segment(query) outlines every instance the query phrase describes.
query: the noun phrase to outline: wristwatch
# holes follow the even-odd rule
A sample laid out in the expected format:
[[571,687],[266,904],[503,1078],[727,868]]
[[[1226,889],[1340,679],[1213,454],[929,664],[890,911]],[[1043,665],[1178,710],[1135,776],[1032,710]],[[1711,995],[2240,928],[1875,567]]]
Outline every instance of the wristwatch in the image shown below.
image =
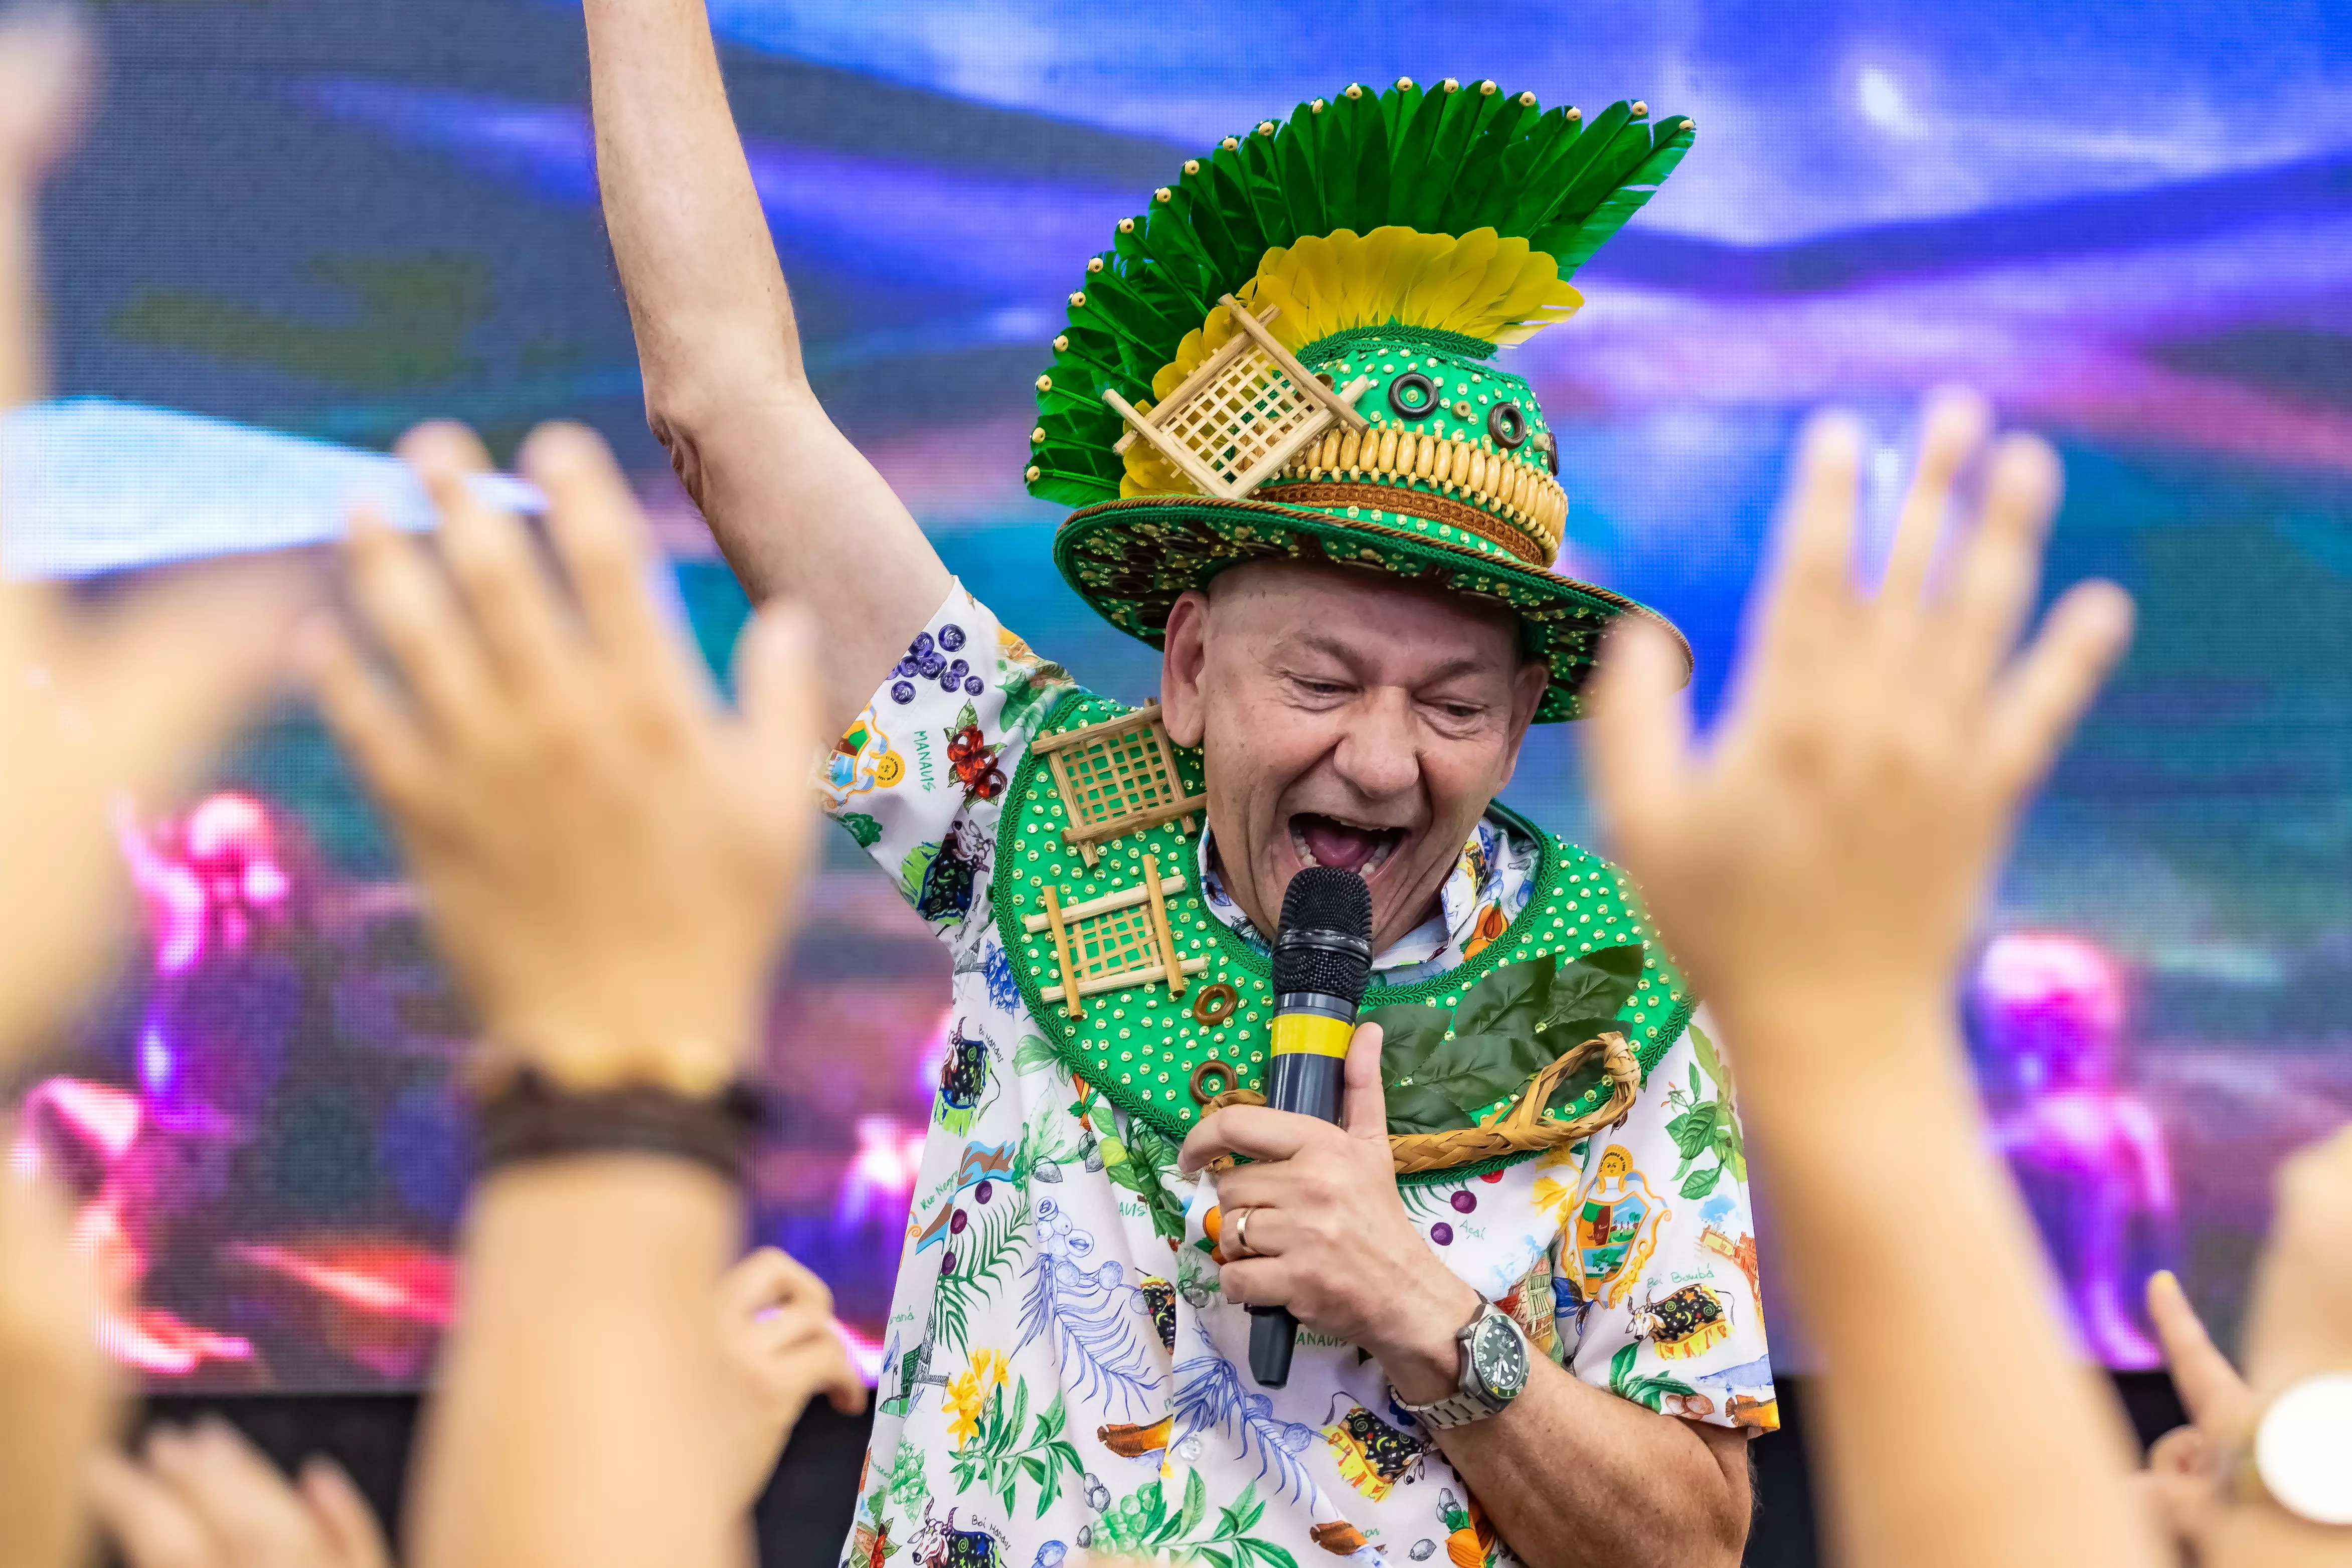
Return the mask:
[[1461,1363],[1456,1393],[1424,1406],[1397,1401],[1426,1428],[1442,1431],[1500,1415],[1520,1394],[1528,1384],[1528,1343],[1517,1322],[1488,1301],[1482,1301],[1480,1312],[1454,1335]]
[[2290,1385],[2272,1400],[2256,1421],[2252,1438],[2226,1475],[2233,1474],[2237,1497],[2263,1494],[2284,1511],[2310,1523],[2352,1527],[2352,1373],[2337,1372],[2310,1376]]

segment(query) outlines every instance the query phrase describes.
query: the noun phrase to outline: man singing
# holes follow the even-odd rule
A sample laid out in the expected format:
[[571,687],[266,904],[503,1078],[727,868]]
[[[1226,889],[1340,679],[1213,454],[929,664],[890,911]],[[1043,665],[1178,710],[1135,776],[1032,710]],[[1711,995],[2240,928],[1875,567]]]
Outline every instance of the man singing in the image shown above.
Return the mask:
[[[1055,564],[1097,612],[1164,651],[1160,702],[1135,711],[1075,686],[953,581],[901,503],[826,419],[803,372],[790,302],[694,0],[587,0],[600,177],[657,432],[751,594],[799,598],[822,625],[834,722],[832,808],[953,952],[951,1036],[899,1273],[851,1568],[908,1548],[923,1568],[1055,1568],[1071,1554],[1291,1568],[1328,1554],[1458,1566],[1733,1563],[1750,1511],[1746,1439],[1776,1423],[1739,1134],[1724,1067],[1681,980],[1611,867],[1498,805],[1529,723],[1570,720],[1605,627],[1640,606],[1551,572],[1567,510],[1554,441],[1528,384],[1491,358],[1580,304],[1565,277],[1637,208],[1690,144],[1691,126],[1621,102],[1587,121],[1486,82],[1351,88],[1203,149],[1074,270],[1066,326],[1045,349],[1027,478],[1033,493],[1077,506],[1055,537]],[[1265,1108],[1271,940],[1293,874],[1311,864],[1360,873],[1372,897],[1372,1013],[1349,1055],[1344,1126]],[[1246,1304],[1287,1306],[1302,1327],[1286,1385],[1252,1378]]]

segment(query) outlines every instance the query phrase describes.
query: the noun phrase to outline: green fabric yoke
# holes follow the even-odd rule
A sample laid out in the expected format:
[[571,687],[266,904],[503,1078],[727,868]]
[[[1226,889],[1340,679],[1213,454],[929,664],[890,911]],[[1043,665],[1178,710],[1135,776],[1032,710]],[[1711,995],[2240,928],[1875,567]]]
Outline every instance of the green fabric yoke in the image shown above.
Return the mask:
[[[1093,868],[1062,838],[1066,817],[1047,761],[1032,750],[1013,779],[1000,826],[992,880],[994,910],[1013,976],[1034,1024],[1064,1065],[1123,1111],[1181,1143],[1202,1112],[1192,1090],[1197,1068],[1214,1061],[1231,1071],[1232,1086],[1264,1092],[1272,1005],[1269,958],[1207,909],[1199,887],[1198,837],[1172,821],[1101,843]],[[1480,978],[1508,963],[1639,943],[1646,955],[1642,978],[1620,1014],[1645,1078],[1682,1032],[1694,1006],[1685,983],[1633,902],[1620,873],[1601,858],[1547,833],[1498,805],[1494,809],[1542,848],[1533,894],[1503,935],[1454,970],[1411,985],[1370,987],[1360,1008],[1414,1003],[1452,1010]],[[1181,959],[1206,961],[1178,998],[1159,980],[1085,998],[1084,1017],[1073,1019],[1040,991],[1061,981],[1051,932],[1030,933],[1025,922],[1043,912],[1048,884],[1065,907],[1141,885],[1145,854],[1156,855],[1161,876],[1181,875],[1185,886],[1166,898],[1168,923]],[[1134,711],[1108,698],[1076,690],[1059,700],[1038,731],[1040,740]],[[1237,992],[1238,1002],[1222,1021],[1203,1023],[1193,1009],[1203,988],[1221,982]],[[1400,1177],[1405,1183],[1459,1180],[1532,1156],[1521,1155]],[[1596,1075],[1574,1101],[1549,1114],[1568,1121],[1604,1103],[1609,1086]],[[1204,789],[1198,749],[1175,747],[1174,756],[1188,795]]]

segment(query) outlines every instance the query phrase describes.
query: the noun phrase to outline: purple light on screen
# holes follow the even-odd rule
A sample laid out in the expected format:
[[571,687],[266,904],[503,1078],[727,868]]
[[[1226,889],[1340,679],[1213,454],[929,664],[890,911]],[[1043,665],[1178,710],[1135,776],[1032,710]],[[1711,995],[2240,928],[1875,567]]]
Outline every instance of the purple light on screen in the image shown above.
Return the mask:
[[2069,934],[2021,932],[1993,940],[1979,960],[1970,990],[1984,1045],[1992,1145],[2008,1160],[2051,1250],[2076,1323],[2090,1353],[2112,1367],[2147,1367],[2160,1359],[2138,1308],[2148,1273],[2171,1262],[2176,1197],[2164,1130],[2148,1102],[2118,1081],[2126,989],[2120,966],[2096,944]]
[[139,1043],[138,1060],[141,1082],[147,1094],[159,1098],[167,1097],[177,1075],[176,1057],[159,1028],[151,1024],[142,1033]]

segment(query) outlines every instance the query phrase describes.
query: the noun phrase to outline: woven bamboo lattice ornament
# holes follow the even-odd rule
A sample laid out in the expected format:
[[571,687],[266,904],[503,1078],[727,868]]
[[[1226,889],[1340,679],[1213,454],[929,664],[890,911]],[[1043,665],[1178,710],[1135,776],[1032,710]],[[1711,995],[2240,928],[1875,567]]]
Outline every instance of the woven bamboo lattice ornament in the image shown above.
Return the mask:
[[1167,821],[1180,821],[1187,834],[1193,830],[1193,815],[1205,808],[1205,798],[1186,792],[1157,704],[1151,704],[1117,719],[1037,740],[1033,751],[1046,759],[1068,822],[1063,835],[1091,868],[1097,862],[1099,844]]
[[1232,500],[1244,497],[1334,426],[1361,432],[1369,423],[1353,406],[1372,381],[1362,375],[1337,392],[1327,379],[1309,372],[1266,329],[1279,307],[1253,315],[1227,294],[1222,300],[1241,330],[1147,413],[1139,412],[1113,389],[1105,388],[1102,397],[1133,426],[1114,446],[1122,454],[1139,436],[1151,444],[1204,494]]
[[1164,980],[1172,998],[1183,995],[1187,977],[1207,967],[1205,958],[1179,958],[1168,918],[1166,899],[1186,889],[1182,875],[1161,877],[1156,855],[1144,855],[1142,884],[1077,904],[1063,906],[1056,888],[1044,889],[1045,913],[1025,918],[1024,926],[1033,935],[1050,931],[1062,984],[1041,988],[1041,1000],[1061,1003],[1068,1017],[1083,1017],[1085,997]]

